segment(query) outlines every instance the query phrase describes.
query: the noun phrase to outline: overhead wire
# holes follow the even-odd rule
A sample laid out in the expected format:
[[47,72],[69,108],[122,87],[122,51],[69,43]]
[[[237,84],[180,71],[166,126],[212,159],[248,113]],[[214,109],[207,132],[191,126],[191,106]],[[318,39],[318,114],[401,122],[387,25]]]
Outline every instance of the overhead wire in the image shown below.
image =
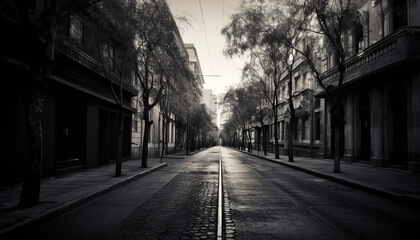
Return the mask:
[[208,39],[205,21],[203,12],[202,7],[201,0],[199,0],[200,11],[201,13],[202,19],[204,30],[207,46],[209,61],[210,61],[210,65],[213,66],[212,61],[211,55],[210,52],[210,47]]

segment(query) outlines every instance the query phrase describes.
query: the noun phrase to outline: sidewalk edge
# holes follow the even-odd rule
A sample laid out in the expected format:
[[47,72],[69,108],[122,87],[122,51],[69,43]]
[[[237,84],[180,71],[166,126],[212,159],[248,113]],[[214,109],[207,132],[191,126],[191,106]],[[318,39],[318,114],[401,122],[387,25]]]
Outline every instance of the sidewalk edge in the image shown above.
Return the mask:
[[140,178],[160,169],[167,166],[167,163],[163,163],[156,166],[146,170],[139,173],[125,178],[115,183],[109,185],[103,188],[89,194],[76,199],[72,200],[61,205],[53,208],[41,214],[36,217],[31,218],[17,224],[15,224],[7,228],[0,230],[0,237],[11,233],[26,227],[32,226],[34,225],[48,220],[61,215],[90,201],[116,189],[117,188],[129,183]]

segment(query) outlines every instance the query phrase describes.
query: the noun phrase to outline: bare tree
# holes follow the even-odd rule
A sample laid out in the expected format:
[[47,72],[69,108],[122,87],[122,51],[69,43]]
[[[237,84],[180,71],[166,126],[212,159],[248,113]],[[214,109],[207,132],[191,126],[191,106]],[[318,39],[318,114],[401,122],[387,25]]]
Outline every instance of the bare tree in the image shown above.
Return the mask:
[[[345,122],[343,117],[340,113],[338,103],[342,100],[340,92],[344,79],[346,71],[346,60],[350,52],[345,50],[348,43],[346,37],[347,32],[353,28],[359,8],[366,2],[362,0],[303,0],[301,1],[288,1],[288,5],[295,11],[303,12],[301,20],[306,21],[306,25],[301,25],[299,29],[296,25],[294,29],[305,30],[304,36],[306,44],[294,46],[292,46],[299,54],[305,58],[306,64],[310,67],[315,78],[319,84],[327,93],[332,100],[331,108],[329,110],[331,114],[334,127],[335,141],[334,166],[334,172],[340,173],[340,149],[344,143],[340,142],[340,129],[344,127]],[[337,80],[333,85],[330,81],[327,86],[324,81],[325,76],[322,74],[323,70],[317,58],[321,54],[329,54],[333,56],[338,74]]]
[[137,2],[134,26],[136,30],[135,34],[136,38],[136,46],[134,66],[136,75],[139,80],[142,93],[143,113],[143,118],[145,122],[142,151],[142,167],[147,167],[148,149],[149,136],[148,133],[153,122],[150,118],[150,111],[165,97],[165,90],[170,82],[170,77],[173,73],[173,68],[182,67],[182,75],[186,76],[185,70],[187,66],[184,61],[179,61],[186,58],[181,53],[182,43],[178,37],[177,27],[165,1],[153,0],[143,0]]

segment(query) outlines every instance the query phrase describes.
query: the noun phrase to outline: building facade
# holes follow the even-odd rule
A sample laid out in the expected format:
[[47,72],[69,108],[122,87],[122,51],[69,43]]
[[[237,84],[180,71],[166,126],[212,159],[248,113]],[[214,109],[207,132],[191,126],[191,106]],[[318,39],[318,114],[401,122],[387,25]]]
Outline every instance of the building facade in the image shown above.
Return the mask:
[[[42,120],[43,142],[42,178],[55,176],[66,173],[108,164],[116,159],[117,151],[117,137],[118,107],[115,102],[110,85],[119,89],[119,78],[111,72],[105,75],[99,57],[101,53],[99,48],[95,47],[102,44],[101,40],[95,37],[96,27],[89,14],[84,11],[80,13],[71,12],[57,22],[57,39],[55,47],[54,65],[48,82]],[[3,112],[1,120],[1,135],[5,144],[1,144],[0,157],[2,167],[0,171],[1,185],[17,184],[22,182],[24,166],[32,145],[29,141],[26,108],[25,109],[28,93],[33,86],[30,61],[37,52],[37,46],[45,44],[45,37],[42,32],[37,40],[29,42],[19,14],[17,5],[10,1],[1,1],[2,8],[0,24],[4,34],[1,40],[1,58],[0,63],[2,67],[1,78],[4,82],[0,96],[0,102]],[[131,115],[136,111],[131,105],[131,98],[139,93],[128,77],[123,80],[122,92],[124,121],[125,126],[123,140],[123,158],[130,158],[131,132]],[[36,14],[44,9],[43,1],[34,1],[29,10]]]
[[213,117],[213,122],[216,127],[218,125],[217,120],[218,109],[218,105],[217,101],[218,101],[217,97],[213,92],[211,89],[203,89],[203,102],[207,107]]
[[[328,96],[322,91],[318,92],[318,97],[324,98],[326,113],[325,118],[323,152],[324,157],[333,158],[335,151],[335,128],[331,113],[332,108],[337,108],[345,123],[338,131],[339,140],[344,148],[338,150],[341,158],[350,162],[359,162],[381,167],[388,167],[408,170],[412,172],[419,172],[420,166],[420,48],[420,5],[418,1],[401,1],[384,0],[380,1],[369,1],[359,10],[358,25],[348,35],[350,56],[346,62],[346,71],[343,85],[340,94],[339,102],[335,103],[335,97]],[[333,67],[324,72],[324,81],[326,85],[334,85],[337,78],[337,69]]]
[[[140,90],[139,95],[133,98],[132,106],[136,109],[136,114],[133,115],[132,122],[132,135],[131,158],[140,158],[142,153],[141,151],[142,147],[144,134],[148,134],[149,141],[147,143],[149,156],[157,157],[183,149],[176,149],[176,144],[181,145],[186,140],[182,137],[176,137],[185,134],[176,132],[181,131],[183,129],[177,129],[175,121],[177,120],[177,116],[171,111],[167,105],[171,98],[171,94],[174,94],[172,90],[167,87],[163,90],[165,97],[159,103],[150,110],[150,118],[153,122],[148,132],[145,132],[143,115],[144,109],[141,102],[142,96],[140,85],[138,82],[136,87]],[[175,28],[172,33],[174,37],[174,40],[180,52],[180,56],[186,59],[179,59],[180,63],[184,62],[187,63],[188,53],[185,45],[177,28]],[[161,7],[161,14],[167,14],[169,19],[176,25],[166,0],[160,0],[157,6]],[[180,81],[180,79],[177,79],[171,76],[172,81]],[[198,57],[194,57],[194,62],[198,61]],[[150,98],[149,102],[151,102],[155,99]],[[171,81],[171,80],[166,79],[166,81]]]

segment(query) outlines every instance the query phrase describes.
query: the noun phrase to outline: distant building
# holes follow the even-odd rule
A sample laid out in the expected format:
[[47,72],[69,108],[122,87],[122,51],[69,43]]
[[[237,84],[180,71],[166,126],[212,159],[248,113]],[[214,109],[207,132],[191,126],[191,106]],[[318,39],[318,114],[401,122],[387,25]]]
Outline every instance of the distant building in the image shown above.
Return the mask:
[[210,111],[210,112],[213,116],[213,122],[217,127],[217,115],[218,108],[217,100],[218,102],[217,95],[213,94],[212,90],[210,89],[203,89],[203,102],[207,107]]
[[201,68],[200,62],[199,61],[197,52],[195,47],[194,44],[190,43],[185,43],[185,47],[188,53],[189,59],[190,68],[194,75],[196,76],[200,89],[203,90],[203,84],[205,83],[203,75]]

